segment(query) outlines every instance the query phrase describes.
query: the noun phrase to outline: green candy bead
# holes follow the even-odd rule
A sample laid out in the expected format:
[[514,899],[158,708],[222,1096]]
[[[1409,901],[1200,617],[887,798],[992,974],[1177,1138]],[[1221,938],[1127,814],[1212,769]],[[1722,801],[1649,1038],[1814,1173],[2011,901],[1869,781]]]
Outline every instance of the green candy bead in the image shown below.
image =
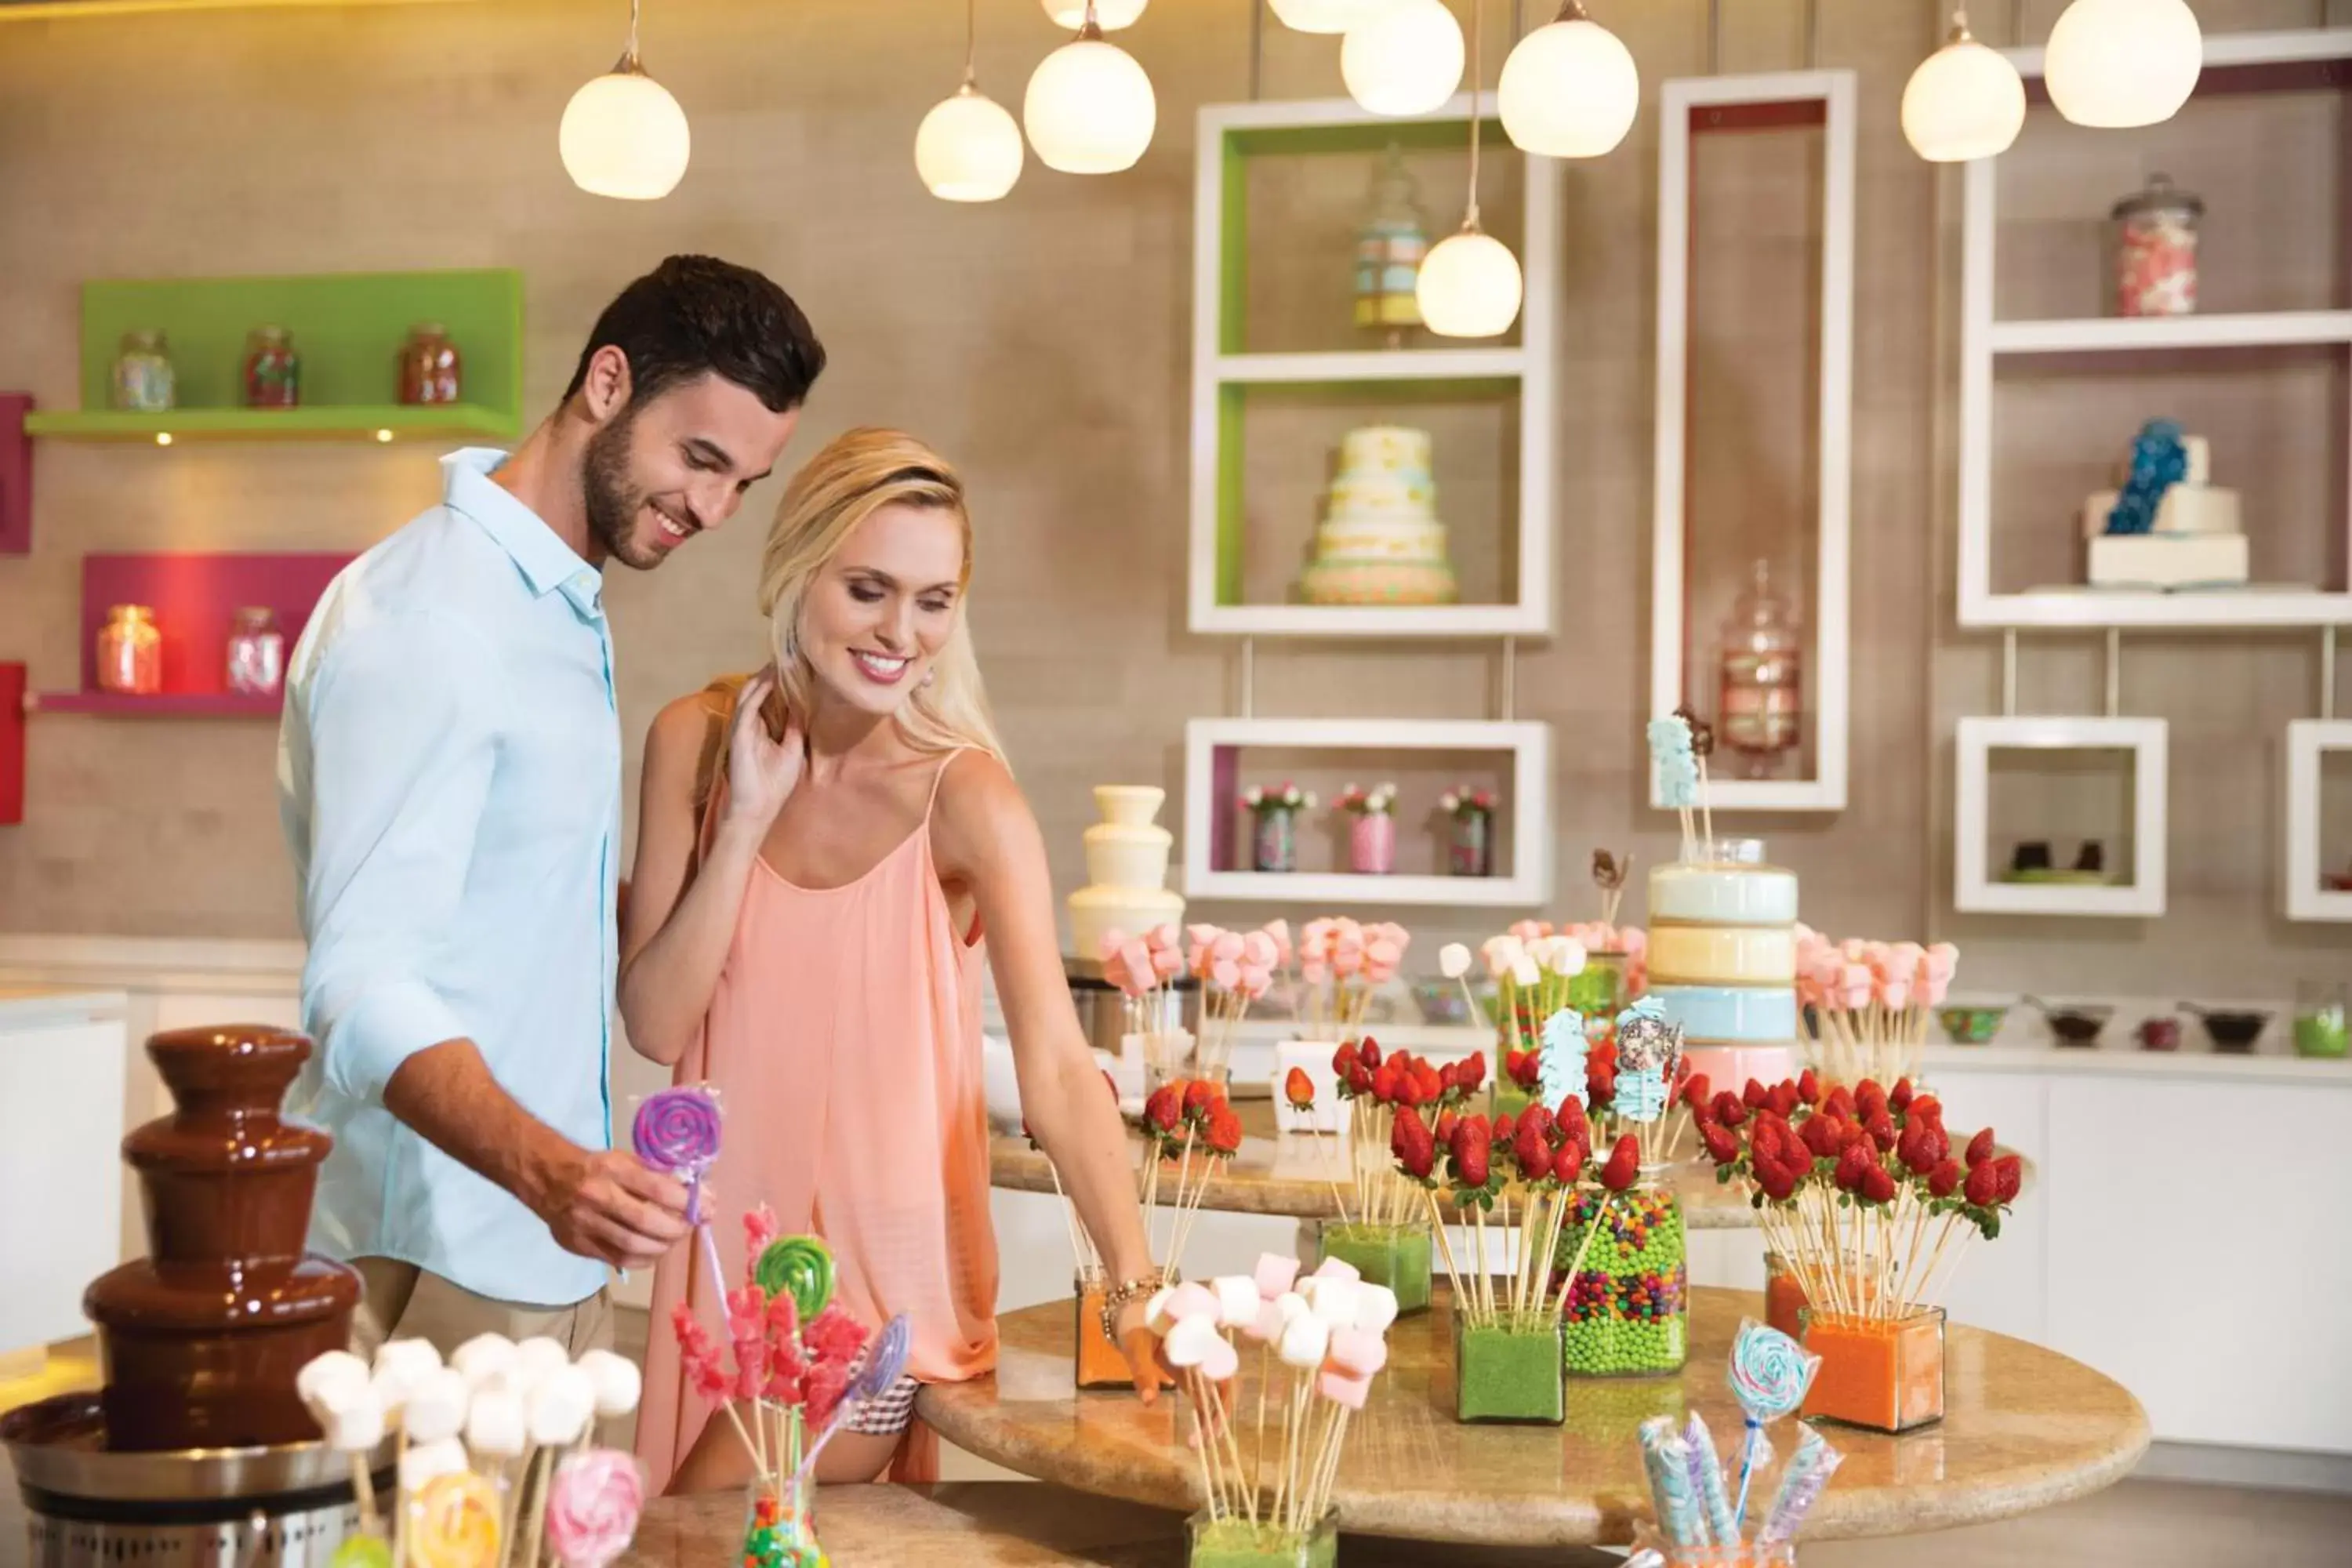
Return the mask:
[[329,1568],[394,1568],[394,1560],[389,1544],[383,1538],[370,1534],[356,1534],[347,1538],[337,1546],[330,1560]]

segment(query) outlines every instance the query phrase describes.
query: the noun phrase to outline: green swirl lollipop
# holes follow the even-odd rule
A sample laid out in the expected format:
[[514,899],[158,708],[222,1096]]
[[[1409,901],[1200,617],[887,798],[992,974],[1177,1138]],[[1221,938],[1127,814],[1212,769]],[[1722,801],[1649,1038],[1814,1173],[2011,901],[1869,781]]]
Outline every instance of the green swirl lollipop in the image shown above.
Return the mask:
[[770,1243],[757,1260],[754,1275],[756,1282],[769,1296],[790,1293],[803,1323],[820,1314],[834,1298],[835,1284],[835,1260],[828,1247],[817,1237],[803,1235],[780,1238]]

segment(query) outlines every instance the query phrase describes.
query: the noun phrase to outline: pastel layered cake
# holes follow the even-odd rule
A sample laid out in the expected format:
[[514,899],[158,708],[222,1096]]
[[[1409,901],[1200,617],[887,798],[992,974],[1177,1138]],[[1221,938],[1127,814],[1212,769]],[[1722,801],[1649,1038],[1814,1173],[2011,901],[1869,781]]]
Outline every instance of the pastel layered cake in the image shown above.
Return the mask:
[[1792,1075],[1797,1063],[1796,938],[1798,888],[1794,872],[1763,864],[1760,841],[1720,839],[1687,846],[1683,861],[1652,868],[1648,888],[1649,994],[1660,1000],[1669,1022],[1681,1026],[1694,1071],[1707,1074],[1716,1089],[1738,1092],[1751,1077],[1769,1085]]
[[1457,583],[1447,555],[1447,533],[1436,512],[1430,433],[1402,426],[1370,426],[1349,432],[1342,440],[1338,474],[1328,490],[1327,515],[1316,530],[1312,555],[1299,582],[1300,596],[1310,605],[1449,605],[1457,599]]

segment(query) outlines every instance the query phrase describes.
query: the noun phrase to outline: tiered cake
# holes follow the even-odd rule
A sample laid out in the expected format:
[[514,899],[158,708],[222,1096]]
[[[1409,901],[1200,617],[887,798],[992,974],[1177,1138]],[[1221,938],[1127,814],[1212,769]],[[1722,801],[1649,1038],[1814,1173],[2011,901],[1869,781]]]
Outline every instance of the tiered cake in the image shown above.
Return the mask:
[[1428,432],[1398,426],[1370,426],[1351,431],[1343,438],[1339,472],[1329,489],[1325,521],[1317,528],[1311,559],[1301,576],[1300,595],[1307,603],[1320,605],[1432,605],[1454,603],[1459,591],[1447,555],[1446,530],[1435,513],[1431,437]]
[[1087,828],[1083,836],[1090,884],[1075,891],[1067,900],[1072,924],[1074,954],[1084,961],[1101,958],[1104,933],[1115,930],[1138,937],[1160,925],[1180,921],[1185,905],[1182,896],[1163,888],[1172,841],[1171,834],[1153,822],[1166,793],[1155,786],[1103,785],[1092,792],[1103,820]]
[[2165,489],[2158,504],[2151,532],[2124,533],[2106,532],[2121,492],[2112,489],[2092,495],[2084,504],[2083,524],[2087,542],[2087,581],[2095,586],[2171,589],[2201,586],[2242,586],[2249,580],[2248,542],[2242,531],[2238,491],[2210,484],[2210,449],[2204,437],[2180,437],[2186,476]]
[[1661,1002],[1669,1022],[1681,1026],[1695,1071],[1707,1073],[1716,1088],[1738,1091],[1750,1077],[1769,1085],[1793,1074],[1796,1065],[1795,924],[1798,917],[1798,881],[1793,872],[1762,864],[1761,844],[1754,840],[1722,839],[1687,844],[1682,862],[1653,868],[1649,877],[1648,993]]

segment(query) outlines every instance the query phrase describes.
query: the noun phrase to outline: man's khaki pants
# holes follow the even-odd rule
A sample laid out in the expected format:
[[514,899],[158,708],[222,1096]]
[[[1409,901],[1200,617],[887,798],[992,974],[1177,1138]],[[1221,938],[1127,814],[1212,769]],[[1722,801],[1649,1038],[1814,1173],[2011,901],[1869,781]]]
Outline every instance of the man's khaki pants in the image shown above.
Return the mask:
[[412,1264],[371,1256],[352,1260],[365,1288],[362,1301],[353,1319],[352,1350],[371,1361],[376,1349],[386,1338],[424,1339],[433,1343],[445,1358],[467,1340],[485,1332],[496,1332],[516,1341],[536,1336],[548,1336],[565,1345],[574,1360],[587,1350],[611,1348],[614,1326],[607,1289],[571,1306],[552,1307],[507,1301],[478,1295]]

